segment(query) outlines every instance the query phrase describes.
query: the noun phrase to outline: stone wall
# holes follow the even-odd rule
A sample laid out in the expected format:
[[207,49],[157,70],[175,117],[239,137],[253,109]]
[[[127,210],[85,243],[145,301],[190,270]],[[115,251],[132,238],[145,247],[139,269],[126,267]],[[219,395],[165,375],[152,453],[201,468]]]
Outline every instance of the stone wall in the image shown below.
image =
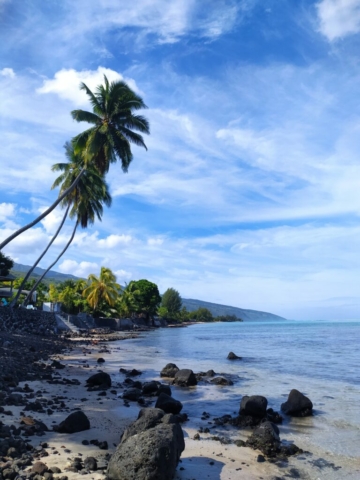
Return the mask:
[[11,308],[7,306],[5,307],[0,307],[0,332],[3,331],[11,333],[22,332],[24,333],[44,335],[56,332],[56,321],[55,314],[51,312],[46,312],[38,310],[29,310],[22,308],[11,309]]

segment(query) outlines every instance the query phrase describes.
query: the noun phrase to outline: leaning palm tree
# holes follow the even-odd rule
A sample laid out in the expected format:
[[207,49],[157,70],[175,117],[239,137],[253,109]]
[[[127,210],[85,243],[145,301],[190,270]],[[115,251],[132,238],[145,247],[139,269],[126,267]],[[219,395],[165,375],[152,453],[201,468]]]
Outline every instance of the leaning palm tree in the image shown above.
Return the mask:
[[102,174],[107,173],[111,164],[120,159],[123,171],[126,172],[133,158],[131,150],[131,143],[147,148],[141,134],[149,134],[149,123],[145,117],[133,113],[140,109],[147,108],[141,97],[139,96],[123,81],[109,82],[104,74],[104,85],[99,85],[94,94],[85,83],[80,84],[80,89],[85,91],[89,98],[93,111],[75,110],[71,112],[73,119],[79,122],[87,122],[93,126],[73,138],[75,151],[83,153],[85,164],[91,163],[95,165]]
[[[61,197],[64,191],[68,190],[69,186],[73,184],[74,178],[76,178],[83,167],[84,163],[80,155],[76,155],[70,143],[68,141],[65,145],[66,156],[68,159],[68,163],[55,164],[52,168],[53,171],[62,171],[63,173],[56,179],[51,188],[53,189],[60,186],[60,190],[59,197]],[[81,176],[76,186],[60,203],[61,207],[66,207],[65,213],[58,228],[47,246],[24,277],[23,281],[19,287],[16,295],[10,305],[14,306],[18,300],[23,290],[28,279],[36,267],[40,262],[47,252],[59,234],[64,224],[69,212],[71,204],[75,201],[77,195],[81,194],[81,190],[84,188],[84,184],[89,179],[83,179],[81,183]],[[89,178],[89,171],[87,176]]]
[[116,281],[116,277],[110,269],[105,267],[101,267],[100,275],[98,278],[96,275],[92,274],[89,275],[88,279],[90,283],[88,287],[83,291],[83,295],[87,300],[90,305],[95,311],[101,301],[105,301],[107,303],[111,306],[114,306],[119,294],[121,287]]
[[13,233],[0,244],[0,250],[16,237],[39,222],[47,215],[74,189],[89,166],[95,166],[102,175],[108,172],[110,164],[120,160],[123,171],[127,171],[133,157],[130,144],[141,146],[147,149],[141,134],[149,134],[149,124],[146,118],[133,113],[140,109],[147,108],[142,99],[123,81],[109,83],[107,78],[104,74],[104,85],[99,85],[94,94],[83,82],[79,87],[86,92],[93,108],[93,113],[82,110],[75,110],[71,112],[72,117],[79,122],[84,121],[93,125],[89,129],[73,138],[75,153],[83,157],[84,163],[83,167],[73,182],[51,206],[33,221]]
[[[52,264],[44,271],[42,275],[30,291],[24,303],[28,303],[37,286],[47,273],[60,259],[66,251],[74,239],[79,224],[84,230],[89,225],[94,223],[96,216],[101,222],[103,211],[103,204],[110,207],[112,201],[107,184],[103,176],[99,174],[95,168],[92,166],[87,168],[85,173],[80,180],[77,186],[69,196],[63,200],[64,204],[70,202],[72,207],[68,216],[72,219],[76,218],[76,220],[73,231],[66,245]],[[54,183],[54,187],[62,181],[62,188],[66,188],[67,185],[77,173],[77,168],[81,168],[81,161],[78,165],[79,159],[74,153],[73,158],[74,162],[63,163],[54,165],[53,169],[63,171],[63,172]],[[71,145],[68,145],[69,152],[71,152]]]

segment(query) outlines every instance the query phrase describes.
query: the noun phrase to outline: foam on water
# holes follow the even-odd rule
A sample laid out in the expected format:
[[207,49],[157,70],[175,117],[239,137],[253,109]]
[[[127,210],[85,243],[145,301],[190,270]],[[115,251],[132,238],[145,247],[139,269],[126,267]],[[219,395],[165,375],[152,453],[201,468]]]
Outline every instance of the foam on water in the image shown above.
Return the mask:
[[[159,379],[159,371],[169,362],[176,363],[179,368],[190,368],[196,372],[213,370],[234,375],[238,379],[232,387],[223,387],[200,385],[191,390],[175,389],[173,396],[184,403],[184,409],[195,417],[206,411],[215,416],[238,413],[240,400],[243,395],[264,395],[273,409],[278,411],[291,389],[296,388],[309,397],[314,405],[315,416],[301,419],[286,418],[280,429],[282,441],[293,442],[303,449],[313,453],[304,460],[292,459],[292,464],[306,473],[306,478],[335,480],[345,478],[360,478],[360,373],[358,368],[360,357],[360,321],[334,322],[300,322],[282,321],[278,322],[257,322],[204,324],[183,328],[160,329],[120,344],[122,352],[126,351],[127,364],[120,365],[126,368],[138,368],[144,371],[143,379]],[[226,357],[230,350],[243,357],[242,361],[229,361]]]

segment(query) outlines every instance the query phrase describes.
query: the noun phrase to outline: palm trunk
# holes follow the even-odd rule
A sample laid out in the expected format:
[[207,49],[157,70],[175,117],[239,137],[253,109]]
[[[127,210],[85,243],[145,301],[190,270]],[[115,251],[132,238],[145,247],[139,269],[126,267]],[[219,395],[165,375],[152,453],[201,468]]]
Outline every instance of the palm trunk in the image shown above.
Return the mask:
[[10,307],[14,307],[16,303],[19,298],[22,291],[26,283],[26,282],[38,264],[45,255],[49,249],[50,247],[57,237],[63,226],[68,214],[70,208],[70,204],[69,204],[66,210],[62,220],[56,232],[47,246],[40,256],[36,261],[29,271],[27,273],[21,284],[15,297],[12,301],[10,305]]
[[68,194],[72,192],[77,185],[79,181],[86,169],[84,166],[81,171],[74,181],[70,187],[61,194],[58,198],[50,207],[34,220],[30,223],[19,229],[11,235],[0,244],[0,251],[10,242],[14,239],[19,235],[30,228],[35,225],[55,209],[55,208]]
[[37,281],[30,291],[24,302],[24,305],[28,305],[27,304],[31,298],[33,293],[41,282],[50,269],[55,265],[66,251],[70,245],[74,238],[79,222],[80,221],[77,221],[73,230],[73,232],[68,242],[62,251],[56,259],[47,269]]

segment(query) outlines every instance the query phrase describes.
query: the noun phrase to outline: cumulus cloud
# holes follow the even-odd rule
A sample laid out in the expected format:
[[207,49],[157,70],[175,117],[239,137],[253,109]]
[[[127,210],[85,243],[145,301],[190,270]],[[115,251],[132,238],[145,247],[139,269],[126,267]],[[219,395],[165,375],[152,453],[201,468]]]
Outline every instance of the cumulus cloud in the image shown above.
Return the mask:
[[113,271],[115,273],[117,280],[117,282],[123,285],[124,287],[124,283],[128,283],[129,280],[131,280],[132,276],[131,272],[121,269]]
[[15,78],[16,75],[13,69],[11,68],[2,68],[4,69],[0,70],[0,75],[5,77],[14,78]]
[[74,260],[67,259],[60,264],[58,268],[61,273],[65,273],[77,276],[77,277],[86,278],[92,273],[98,276],[100,269],[98,264],[93,262],[85,261],[78,262]]
[[6,203],[2,202],[4,203],[0,203],[0,221],[3,221],[8,218],[14,217],[16,207],[15,204],[10,203]]
[[[46,232],[49,234],[54,234],[63,219],[65,210],[63,211],[55,209],[46,216],[41,222],[44,227]],[[41,213],[45,211],[48,207],[43,207],[39,209],[39,213]]]
[[317,4],[318,15],[320,23],[320,30],[322,34],[332,41],[360,32],[360,0],[323,0]]
[[99,66],[96,71],[87,70],[77,71],[73,69],[63,69],[55,73],[54,78],[44,80],[43,86],[36,90],[38,94],[46,94],[53,93],[57,95],[62,99],[68,100],[76,106],[81,107],[90,105],[88,97],[84,91],[79,89],[80,83],[84,83],[93,91],[95,91],[96,87],[104,82],[104,76],[105,74],[110,82],[115,81],[124,80],[135,91],[140,92],[134,80],[130,78],[125,78],[119,73],[113,70]]
[[115,247],[119,245],[126,245],[134,242],[133,236],[129,235],[123,235],[125,234],[119,235],[112,234],[107,237],[103,239],[99,239],[97,243],[99,247],[110,248],[110,249]]

